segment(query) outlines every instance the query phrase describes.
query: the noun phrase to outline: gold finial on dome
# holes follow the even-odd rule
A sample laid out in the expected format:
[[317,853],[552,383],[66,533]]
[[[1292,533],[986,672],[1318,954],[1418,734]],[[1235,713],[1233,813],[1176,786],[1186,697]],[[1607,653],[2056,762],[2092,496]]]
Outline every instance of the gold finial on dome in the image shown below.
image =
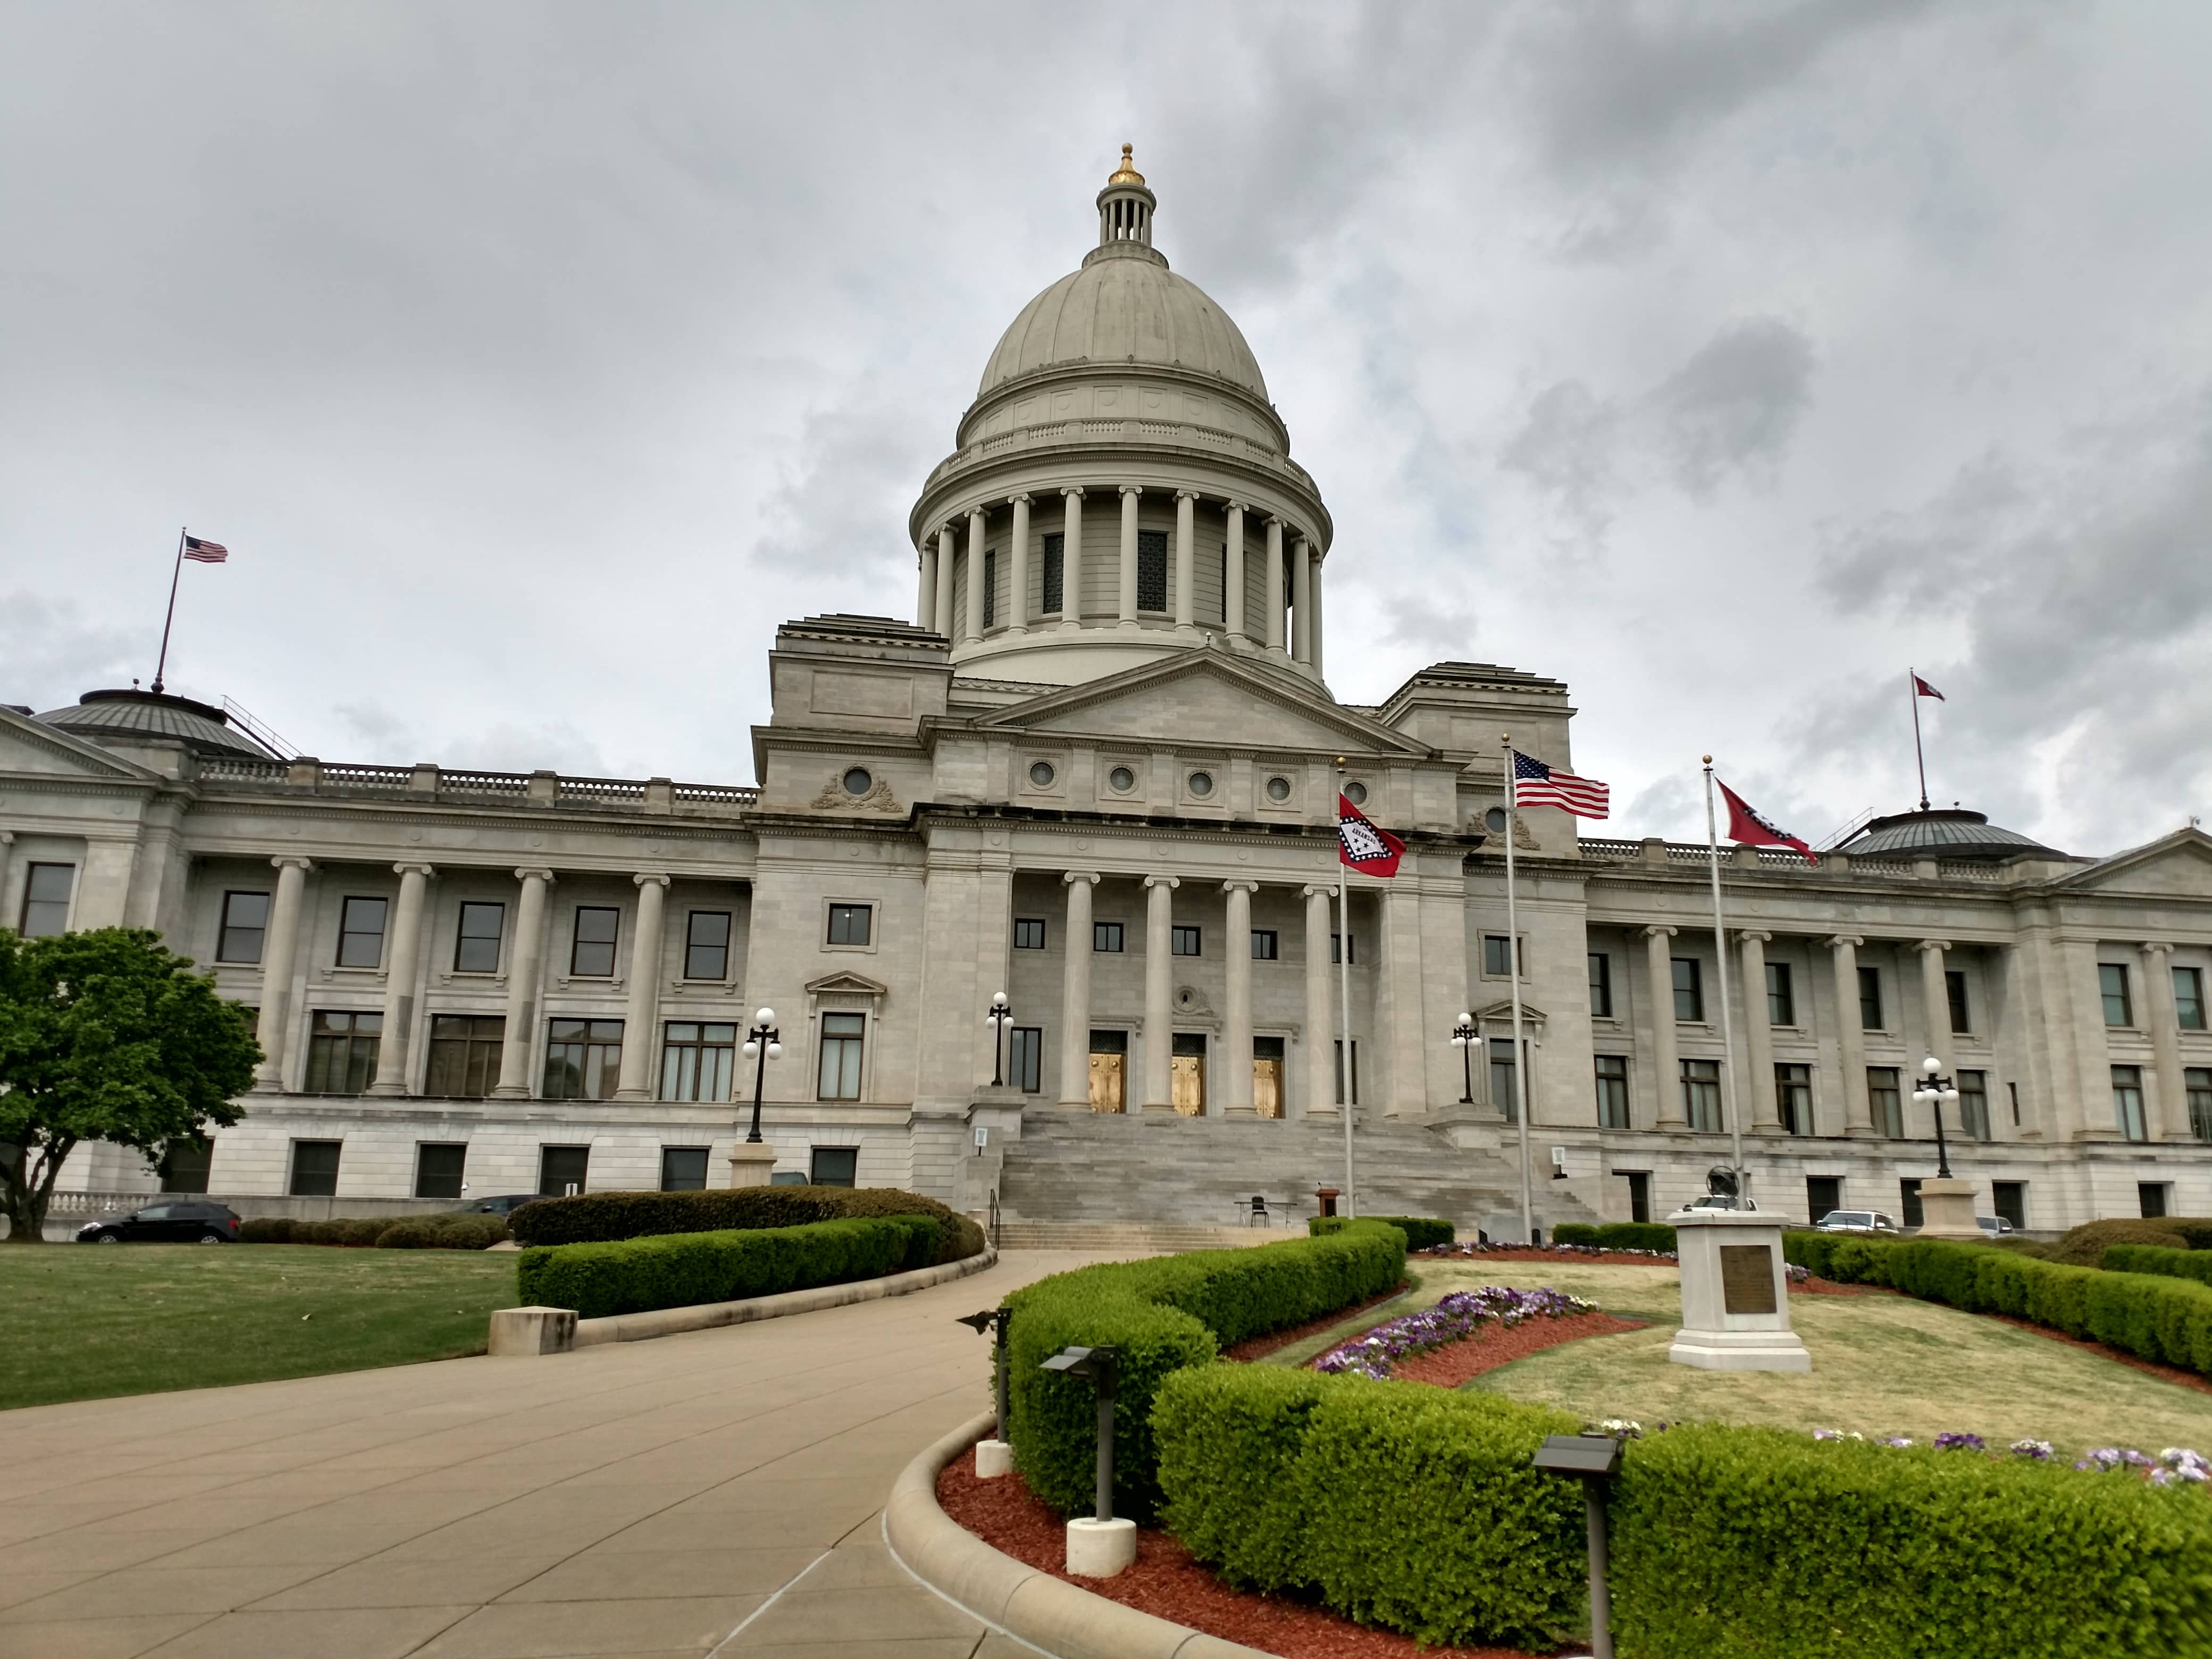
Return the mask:
[[1108,181],[1109,187],[1127,184],[1142,186],[1146,183],[1144,177],[1133,167],[1133,144],[1126,143],[1121,145],[1121,155],[1119,167],[1110,176]]

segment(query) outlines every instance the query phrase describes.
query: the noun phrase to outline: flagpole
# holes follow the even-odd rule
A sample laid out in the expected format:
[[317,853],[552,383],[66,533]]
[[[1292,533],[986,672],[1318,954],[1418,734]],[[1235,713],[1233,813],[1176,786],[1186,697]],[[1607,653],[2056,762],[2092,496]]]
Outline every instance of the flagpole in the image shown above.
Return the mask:
[[[1729,990],[1727,946],[1718,867],[1717,823],[1714,807],[1712,757],[1703,757],[1708,822],[1710,871],[1724,1050],[1722,1074],[1723,1102],[1732,1136],[1732,1162],[1736,1174],[1739,1199],[1748,1203],[1748,1178],[1744,1168],[1741,1121],[1741,1090],[1735,1082],[1735,1056]],[[1752,988],[1746,987],[1746,996],[1753,994]]]
[[156,696],[163,692],[167,649],[168,645],[181,568],[181,562],[186,534],[186,528],[181,526],[173,570],[172,589],[169,598],[156,673],[152,681],[151,689]]
[[1925,779],[1924,755],[1917,707],[1919,700],[1917,671],[1908,669],[1909,699],[1912,710],[1916,749],[1916,757],[1920,787],[1919,809],[1923,813],[1930,809]]
[[[1342,1096],[1340,1108],[1343,1127],[1345,1170],[1345,1212],[1348,1218],[1358,1215],[1354,1166],[1353,1113],[1356,1102],[1356,1062],[1351,1032],[1349,975],[1353,937],[1349,924],[1347,882],[1348,868],[1343,860],[1342,819],[1340,805],[1337,815],[1340,857],[1337,884],[1340,1018],[1339,1074]],[[1346,782],[1346,758],[1340,756],[1337,765],[1338,793],[1341,802]]]
[[1507,961],[1511,1008],[1512,1075],[1521,1170],[1522,1243],[1534,1243],[1533,1199],[1520,975],[1514,844],[1517,807],[1517,787],[1510,732],[1501,735],[1506,793],[1507,826],[1505,834],[1506,892],[1508,917]]

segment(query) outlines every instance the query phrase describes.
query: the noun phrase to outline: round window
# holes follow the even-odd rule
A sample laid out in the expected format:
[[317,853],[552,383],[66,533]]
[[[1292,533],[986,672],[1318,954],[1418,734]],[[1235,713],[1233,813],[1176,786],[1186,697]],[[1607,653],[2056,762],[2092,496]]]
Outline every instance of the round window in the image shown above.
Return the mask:
[[1047,762],[1037,761],[1030,767],[1028,775],[1030,783],[1040,789],[1050,787],[1054,781],[1056,775],[1054,767]]
[[1194,797],[1203,798],[1210,795],[1213,787],[1213,781],[1207,772],[1197,771],[1188,775],[1188,791]]
[[1344,793],[1348,799],[1355,805],[1364,805],[1367,799],[1367,791],[1363,782],[1352,781],[1345,786]]
[[1116,766],[1109,774],[1109,786],[1115,791],[1126,793],[1133,789],[1136,779],[1132,769],[1125,766]]
[[1265,786],[1266,794],[1269,799],[1277,802],[1287,800],[1291,792],[1291,787],[1288,780],[1280,776],[1268,778]]
[[842,780],[842,786],[848,793],[856,796],[866,795],[872,787],[873,781],[869,771],[863,768],[854,767],[845,772]]
[[1492,807],[1485,813],[1484,822],[1487,830],[1492,834],[1503,834],[1507,827],[1507,814],[1502,807]]

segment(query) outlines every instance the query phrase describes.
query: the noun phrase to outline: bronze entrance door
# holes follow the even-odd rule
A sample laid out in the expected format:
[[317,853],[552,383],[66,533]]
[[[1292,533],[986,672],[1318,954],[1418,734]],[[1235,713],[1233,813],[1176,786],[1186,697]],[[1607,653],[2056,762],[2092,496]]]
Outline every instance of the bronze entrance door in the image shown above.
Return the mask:
[[1206,1036],[1201,1034],[1177,1033],[1172,1038],[1171,1056],[1170,1100],[1175,1112],[1184,1116],[1203,1116],[1206,1105]]
[[1265,1119],[1281,1119],[1284,1115],[1285,1039],[1279,1037],[1255,1037],[1254,1042],[1253,1079],[1253,1103],[1256,1116]]
[[1093,1031],[1091,1035],[1089,1061],[1089,1104],[1094,1112],[1120,1114],[1126,1111],[1126,1076],[1127,1035],[1121,1031]]

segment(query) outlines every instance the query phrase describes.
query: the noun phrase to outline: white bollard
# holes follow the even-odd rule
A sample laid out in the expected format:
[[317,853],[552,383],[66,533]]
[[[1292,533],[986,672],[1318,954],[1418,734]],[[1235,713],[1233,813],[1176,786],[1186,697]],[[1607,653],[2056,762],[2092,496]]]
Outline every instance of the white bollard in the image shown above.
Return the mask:
[[1133,1565],[1136,1555],[1136,1529],[1134,1522],[1122,1517],[1102,1522],[1088,1517],[1067,1522],[1066,1570],[1073,1575],[1103,1578],[1116,1576]]
[[570,1352],[574,1345],[578,1316],[574,1310],[539,1306],[529,1306],[495,1310],[491,1315],[487,1349],[490,1356],[529,1357]]
[[975,1470],[978,1480],[989,1480],[1005,1477],[1012,1471],[1011,1443],[998,1439],[988,1439],[976,1443],[975,1449]]

